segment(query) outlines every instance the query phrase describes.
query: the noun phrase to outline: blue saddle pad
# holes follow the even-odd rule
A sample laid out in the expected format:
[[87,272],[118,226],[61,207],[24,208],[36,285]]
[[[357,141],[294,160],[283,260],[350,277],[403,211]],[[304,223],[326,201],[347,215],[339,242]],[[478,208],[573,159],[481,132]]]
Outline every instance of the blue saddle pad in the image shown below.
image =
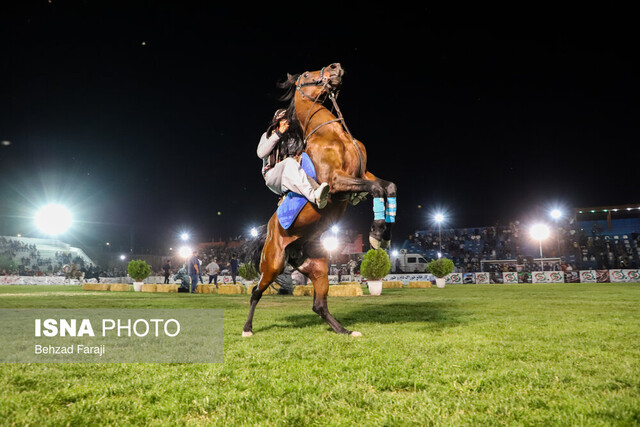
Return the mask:
[[[308,201],[305,197],[297,193],[292,192],[288,192],[282,202],[279,206],[276,213],[279,221],[281,225],[284,229],[288,229],[294,222],[302,209]],[[307,153],[302,153],[300,164],[302,168],[311,178],[316,179],[316,173],[315,168]]]

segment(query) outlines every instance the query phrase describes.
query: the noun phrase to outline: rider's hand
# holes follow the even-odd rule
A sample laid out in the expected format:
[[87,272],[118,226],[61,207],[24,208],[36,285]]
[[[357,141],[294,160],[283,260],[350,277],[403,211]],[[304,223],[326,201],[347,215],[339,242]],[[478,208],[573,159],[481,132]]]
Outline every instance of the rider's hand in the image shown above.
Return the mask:
[[289,124],[287,120],[285,119],[281,119],[278,126],[278,131],[282,134],[286,132],[288,128]]

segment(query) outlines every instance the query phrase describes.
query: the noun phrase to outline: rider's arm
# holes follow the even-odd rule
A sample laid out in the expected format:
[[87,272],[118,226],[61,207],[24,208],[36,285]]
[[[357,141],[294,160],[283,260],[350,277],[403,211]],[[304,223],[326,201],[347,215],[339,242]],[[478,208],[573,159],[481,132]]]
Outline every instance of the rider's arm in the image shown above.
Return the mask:
[[263,159],[269,156],[278,142],[280,138],[280,134],[276,131],[269,136],[268,137],[266,131],[262,136],[260,142],[257,149],[257,154],[259,158]]

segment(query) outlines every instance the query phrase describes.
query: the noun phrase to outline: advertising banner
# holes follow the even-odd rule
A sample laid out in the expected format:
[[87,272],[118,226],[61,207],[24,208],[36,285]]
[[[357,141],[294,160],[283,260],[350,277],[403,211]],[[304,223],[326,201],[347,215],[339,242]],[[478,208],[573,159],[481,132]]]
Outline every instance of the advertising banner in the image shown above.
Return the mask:
[[386,281],[402,281],[406,285],[413,281],[430,281],[434,282],[435,278],[432,274],[424,273],[416,273],[414,274],[391,274],[387,275],[384,279]]
[[596,277],[597,283],[606,283],[610,281],[609,278],[609,270],[596,270]]
[[466,284],[474,284],[475,282],[475,280],[474,273],[463,273],[463,283]]
[[446,282],[444,283],[451,284],[462,284],[463,282],[463,277],[462,273],[452,273],[447,276],[446,277]]
[[597,281],[597,275],[596,270],[580,270],[579,273],[580,283],[596,283]]
[[518,275],[518,282],[521,283],[532,283],[531,273],[529,272],[519,272]]
[[531,273],[532,283],[564,283],[564,272],[558,271],[537,271]]
[[568,271],[570,272],[565,272],[565,282],[568,283],[580,283],[580,276],[579,272],[575,271]]
[[612,283],[635,282],[640,282],[640,269],[616,269],[614,270],[609,270],[609,278]]
[[474,274],[475,278],[475,283],[478,284],[489,284],[491,283],[490,278],[490,274],[487,272],[482,272],[480,273],[476,273]]
[[518,273],[516,272],[504,272],[502,273],[503,279],[503,283],[508,284],[518,284]]

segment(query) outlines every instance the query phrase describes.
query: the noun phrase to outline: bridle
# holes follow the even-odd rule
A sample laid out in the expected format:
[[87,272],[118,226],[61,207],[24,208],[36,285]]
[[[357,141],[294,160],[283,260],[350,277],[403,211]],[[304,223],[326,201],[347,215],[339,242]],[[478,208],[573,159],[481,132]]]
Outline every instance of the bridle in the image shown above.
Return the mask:
[[[317,126],[310,132],[305,137],[303,142],[305,147],[309,138],[317,131],[324,126],[336,122],[341,122],[344,129],[349,136],[358,153],[360,164],[358,176],[362,176],[364,172],[363,156],[359,146],[349,130],[337,102],[337,93],[329,85],[329,79],[324,77],[325,66],[320,70],[320,78],[309,82],[300,83],[300,80],[306,72],[299,75],[296,81],[296,89],[303,97],[312,101],[313,103],[307,114],[303,128],[305,131],[311,119],[313,107],[317,103],[321,104],[325,101],[324,94],[330,98],[338,116],[337,118],[324,122]],[[302,87],[307,87],[312,86],[322,87],[320,94],[315,98],[310,97],[301,90]],[[318,108],[314,114],[320,111]]]

